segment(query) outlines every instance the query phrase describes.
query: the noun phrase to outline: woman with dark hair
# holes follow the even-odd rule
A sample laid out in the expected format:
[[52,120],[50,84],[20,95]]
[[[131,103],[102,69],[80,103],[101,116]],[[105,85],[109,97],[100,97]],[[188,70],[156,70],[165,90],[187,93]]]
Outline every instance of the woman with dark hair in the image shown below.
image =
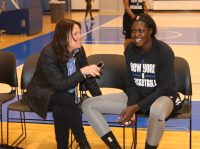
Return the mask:
[[[38,62],[36,70],[32,79],[28,87],[27,93],[25,95],[25,100],[29,105],[33,111],[43,118],[46,118],[47,113],[50,108],[53,112],[53,114],[55,125],[55,132],[57,144],[58,149],[68,149],[69,128],[71,129],[81,149],[89,149],[91,148],[86,138],[82,124],[82,118],[77,103],[77,91],[76,89],[79,83],[84,83],[89,90],[92,96],[97,96],[102,94],[94,78],[95,77],[100,75],[100,69],[95,65],[88,65],[88,64],[83,46],[81,44],[81,27],[80,23],[70,19],[66,19],[61,21],[56,25],[54,34],[53,39],[41,52]],[[86,77],[89,75],[94,77]]]
[[105,143],[112,149],[118,149],[120,147],[112,132],[102,114],[103,113],[119,114],[118,122],[123,125],[131,125],[135,119],[135,113],[140,112],[149,114],[149,119],[147,131],[147,135],[145,149],[156,149],[159,144],[164,132],[165,124],[165,120],[172,114],[181,108],[181,101],[175,89],[174,66],[174,54],[171,48],[165,43],[155,38],[157,30],[156,24],[150,15],[138,15],[133,19],[132,28],[132,37],[134,41],[127,46],[124,54],[125,54],[127,69],[127,89],[125,93],[117,93],[94,97],[87,100],[82,104],[82,109],[88,121]]

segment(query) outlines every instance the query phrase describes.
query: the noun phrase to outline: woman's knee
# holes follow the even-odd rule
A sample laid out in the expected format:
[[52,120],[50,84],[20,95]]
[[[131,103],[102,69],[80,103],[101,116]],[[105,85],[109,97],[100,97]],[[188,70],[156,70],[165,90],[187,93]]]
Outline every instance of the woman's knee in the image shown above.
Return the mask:
[[154,102],[151,107],[150,110],[150,116],[155,118],[156,119],[161,120],[165,120],[166,117],[170,114],[172,110],[170,109],[173,109],[173,103],[170,98],[166,97],[167,96],[164,96],[160,97],[154,101]]
[[81,107],[84,113],[85,110],[91,109],[92,105],[91,107],[92,103],[92,99],[88,99],[86,100],[82,103]]
[[160,109],[158,109],[151,107],[150,112],[150,116],[149,117],[154,119],[155,120],[165,120],[165,117],[163,111]]
[[99,98],[102,96],[95,96],[97,97],[93,97],[86,100],[82,103],[81,107],[83,112],[85,113],[85,112],[93,110],[95,107],[95,105],[98,105]]
[[159,101],[163,99],[160,98],[156,99],[156,102],[155,100],[150,109],[150,117],[152,117],[158,120],[164,120],[165,118],[164,113],[162,107],[161,103],[162,105],[162,103],[163,102]]
[[77,107],[75,101],[75,97],[74,95],[67,92],[58,92],[56,93],[52,96],[50,104],[52,105],[50,106],[58,105],[63,108],[69,108],[76,109]]

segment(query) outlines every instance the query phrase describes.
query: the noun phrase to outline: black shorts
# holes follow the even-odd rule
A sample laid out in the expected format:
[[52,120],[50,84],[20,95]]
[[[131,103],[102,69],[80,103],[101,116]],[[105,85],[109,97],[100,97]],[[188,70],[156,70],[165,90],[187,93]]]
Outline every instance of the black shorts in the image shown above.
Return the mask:
[[[175,116],[182,107],[182,104],[181,99],[178,93],[177,92],[174,96],[170,96],[170,98],[172,101],[174,106],[172,111],[170,115],[167,117],[166,117],[165,121],[169,120],[170,118]],[[148,116],[150,111],[148,111],[145,113],[143,114],[148,114]],[[139,114],[141,112],[140,110]]]
[[182,107],[182,104],[181,99],[179,94],[178,93],[173,97],[169,97],[172,99],[174,106],[173,110],[171,114],[171,116],[175,115]]
[[181,99],[179,94],[177,93],[174,97],[170,97],[170,98],[172,101],[174,106],[172,111],[170,115],[166,118],[166,121],[170,119],[170,118],[175,116],[182,107],[182,104]]

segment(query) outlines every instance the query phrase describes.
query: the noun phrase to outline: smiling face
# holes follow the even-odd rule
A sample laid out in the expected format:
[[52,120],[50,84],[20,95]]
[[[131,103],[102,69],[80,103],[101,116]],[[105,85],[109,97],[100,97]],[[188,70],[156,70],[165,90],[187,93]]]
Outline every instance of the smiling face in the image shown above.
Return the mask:
[[71,34],[69,34],[69,43],[68,52],[71,53],[74,49],[82,47],[81,46],[81,42],[82,36],[80,27],[76,24],[74,24]]
[[143,53],[145,53],[149,51],[151,47],[152,43],[152,39],[151,35],[152,33],[152,29],[147,27],[147,25],[142,21],[135,21],[132,26],[132,37],[137,48],[138,47],[141,51]]

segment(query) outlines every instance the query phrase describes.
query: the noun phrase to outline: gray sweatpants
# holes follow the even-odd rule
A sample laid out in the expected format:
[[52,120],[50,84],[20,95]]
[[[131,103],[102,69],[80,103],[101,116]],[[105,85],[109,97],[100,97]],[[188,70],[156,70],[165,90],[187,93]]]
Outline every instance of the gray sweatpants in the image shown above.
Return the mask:
[[[122,110],[126,108],[127,106],[127,95],[124,93],[112,93],[114,94],[109,94],[90,98],[83,102],[82,107],[83,112],[89,123],[100,137],[104,136],[106,134],[111,131],[107,122],[103,116],[102,114],[104,113],[115,114],[120,114]],[[164,131],[165,123],[165,119],[169,116],[173,109],[173,104],[172,100],[168,97],[167,96],[163,96],[158,98],[157,98],[150,108],[150,112],[148,125],[147,132],[147,139],[148,144],[153,145],[153,146],[158,145],[163,135]]]

